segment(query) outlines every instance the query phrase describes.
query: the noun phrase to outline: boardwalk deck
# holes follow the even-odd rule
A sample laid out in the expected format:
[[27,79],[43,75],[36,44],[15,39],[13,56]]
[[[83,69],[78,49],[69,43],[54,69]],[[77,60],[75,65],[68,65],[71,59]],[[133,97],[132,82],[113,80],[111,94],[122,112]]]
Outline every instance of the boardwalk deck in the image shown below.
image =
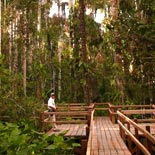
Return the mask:
[[94,131],[92,137],[91,144],[92,142],[91,147],[89,151],[90,152],[86,154],[88,155],[131,155],[127,147],[120,136],[119,131],[119,129],[118,124],[113,124],[108,117],[96,117],[94,120]]
[[57,128],[61,130],[58,132],[53,131],[52,129],[47,132],[47,133],[49,136],[53,134],[56,134],[57,135],[63,132],[65,132],[65,135],[63,136],[68,137],[78,137],[76,138],[81,137],[86,137],[86,126],[88,125],[84,124],[63,124],[59,125],[56,125],[59,127]]

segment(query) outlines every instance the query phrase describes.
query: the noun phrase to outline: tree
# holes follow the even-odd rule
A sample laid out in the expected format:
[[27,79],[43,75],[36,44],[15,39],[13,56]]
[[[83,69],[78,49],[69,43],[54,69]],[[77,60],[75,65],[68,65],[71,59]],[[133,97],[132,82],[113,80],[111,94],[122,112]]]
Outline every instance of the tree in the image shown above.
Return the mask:
[[88,57],[86,47],[86,39],[85,24],[85,5],[84,0],[79,0],[80,12],[79,19],[80,17],[80,28],[81,44],[81,60],[83,64],[83,74],[84,84],[83,82],[84,88],[84,93],[85,103],[88,104],[90,103],[90,99],[89,88],[88,84],[89,85],[88,81],[89,81],[88,77],[88,73],[87,69],[88,70],[87,66],[88,62]]

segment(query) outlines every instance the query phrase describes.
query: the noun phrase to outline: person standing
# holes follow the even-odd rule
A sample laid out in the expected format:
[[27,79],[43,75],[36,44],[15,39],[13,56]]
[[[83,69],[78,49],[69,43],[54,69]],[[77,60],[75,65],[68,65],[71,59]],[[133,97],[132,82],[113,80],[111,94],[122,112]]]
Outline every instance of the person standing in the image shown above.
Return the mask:
[[[50,97],[48,101],[48,112],[55,112],[57,109],[55,103],[55,95],[56,94],[52,93],[51,92]],[[53,125],[54,126],[53,130],[55,131],[59,130],[57,128],[56,122],[55,124],[56,118],[55,114],[51,114],[53,115],[50,115],[50,120],[52,116],[52,121],[54,122]]]

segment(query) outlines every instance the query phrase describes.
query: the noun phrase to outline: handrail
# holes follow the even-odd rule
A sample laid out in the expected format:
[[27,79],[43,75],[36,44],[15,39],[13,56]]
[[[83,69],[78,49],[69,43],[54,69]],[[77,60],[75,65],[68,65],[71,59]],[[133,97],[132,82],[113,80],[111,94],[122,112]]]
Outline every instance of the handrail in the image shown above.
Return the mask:
[[49,114],[47,115],[53,114],[57,115],[61,116],[59,115],[64,116],[78,116],[85,115],[89,115],[88,111],[81,111],[76,113],[71,111],[67,112],[69,111],[63,112],[51,112],[45,111],[44,114]]
[[[92,112],[94,110],[94,104],[92,104],[88,106],[85,106],[85,108],[84,109],[81,109],[81,106],[79,106],[79,108],[76,106],[76,108],[78,108],[79,110],[75,112],[74,109],[73,110],[72,109],[68,109],[68,107],[67,107],[67,111],[56,111],[56,112],[48,112],[48,110],[45,110],[44,112],[41,113],[41,115],[40,115],[40,120],[41,120],[41,131],[44,125],[47,127],[47,126],[49,123],[58,123],[58,124],[63,124],[64,123],[64,124],[67,124],[67,123],[70,124],[71,123],[71,124],[79,124],[80,123],[80,124],[83,123],[83,124],[87,124],[88,128],[86,129],[86,133],[87,135],[86,136],[88,136],[89,135],[89,129],[90,129],[90,121],[91,121],[91,117],[92,117]],[[48,117],[51,115],[54,114],[56,115],[56,117],[59,117],[59,120],[57,120],[54,122],[51,120],[48,119]],[[65,117],[64,116],[68,116],[69,118],[68,120],[67,119],[64,119]],[[63,119],[60,119],[60,118],[63,118]],[[74,106],[73,106],[74,107]],[[59,110],[59,109],[58,110]],[[47,129],[47,128],[46,129]]]
[[128,122],[132,125],[137,129],[143,133],[146,137],[147,138],[154,144],[155,144],[155,137],[152,135],[146,130],[142,128],[129,118],[127,117],[119,111],[117,111],[117,113],[120,117],[124,119],[125,122]]
[[127,129],[126,128],[118,119],[118,123],[121,127],[127,134],[129,137],[130,135],[130,137],[135,143],[138,147],[140,149],[141,149],[142,152],[146,155],[151,155],[151,153],[139,142],[137,138],[135,138],[135,136]]
[[144,134],[145,138],[149,140],[151,142],[153,143],[151,144],[155,144],[155,137],[148,132],[148,131],[143,129],[133,121],[129,118],[124,115],[124,114],[119,111],[117,111],[119,121],[118,119],[118,122],[120,126],[124,131],[125,134],[126,132],[139,148],[140,149],[147,155],[150,155],[150,152],[149,154],[147,149],[147,152],[145,146],[141,145],[143,144],[138,144],[140,143],[137,139],[130,131],[130,129],[128,129],[125,127],[123,122],[128,123],[134,126],[134,128],[138,131],[142,132]]
[[127,115],[134,114],[151,114],[155,113],[155,109],[143,109],[139,110],[121,110],[121,112]]
[[[155,108],[154,104],[148,105],[114,105],[110,103],[109,104],[109,108],[110,118],[113,123],[116,123],[117,117],[117,110],[120,110],[125,111],[121,109],[129,109],[129,108],[133,109],[137,109],[141,108],[141,110],[146,109],[147,110]],[[129,110],[128,110],[126,111],[131,111]]]
[[155,105],[154,104],[148,105],[131,105],[127,104],[129,105],[110,105],[111,107],[118,108],[155,108]]
[[87,146],[86,155],[90,155],[91,153],[91,149],[92,147],[91,146],[93,145],[92,136],[94,132],[94,121],[93,123],[94,117],[93,118],[95,109],[93,109],[91,115],[90,125],[90,129],[89,133]]

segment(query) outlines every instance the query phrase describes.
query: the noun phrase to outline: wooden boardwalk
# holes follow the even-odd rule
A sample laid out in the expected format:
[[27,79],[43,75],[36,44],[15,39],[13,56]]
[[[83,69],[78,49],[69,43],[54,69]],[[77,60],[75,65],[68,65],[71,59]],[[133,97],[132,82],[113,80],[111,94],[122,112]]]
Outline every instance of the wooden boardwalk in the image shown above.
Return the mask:
[[[58,127],[61,130],[58,132],[53,131],[52,129],[48,131],[48,125],[55,122],[49,121],[48,117],[51,113],[44,111],[41,115],[41,129],[46,129],[48,135],[56,134],[57,135],[63,132],[65,137],[70,137],[79,138],[81,145],[81,147],[75,152],[81,155],[132,155],[130,154],[139,155],[143,154],[148,155],[155,154],[155,137],[154,139],[155,131],[155,114],[154,109],[130,110],[117,110],[117,106],[113,106],[108,104],[109,108],[100,108],[102,107],[97,108],[93,106],[87,107],[83,107],[73,106],[69,106],[70,109],[66,111],[54,112],[51,114],[56,114],[57,118],[56,122]],[[144,117],[144,114],[151,114],[151,117],[147,119],[135,119],[133,121],[125,115],[126,113],[131,115],[138,114],[142,114]],[[94,110],[109,110],[109,117],[97,116],[96,118],[94,115]],[[125,105],[125,107],[130,107],[132,106]],[[122,107],[120,104],[118,108]],[[65,106],[63,109],[66,110]],[[128,149],[127,147],[128,144]]]
[[[126,145],[120,136],[119,132],[119,128],[118,124],[114,124],[110,121],[109,117],[96,117],[95,116],[93,124],[94,122],[93,130],[95,130],[91,133],[92,135],[91,144],[91,148],[87,148],[87,155],[131,155]],[[58,128],[61,130],[58,132],[56,132],[51,129],[47,133],[49,136],[53,134],[57,134],[56,135],[66,131],[65,135],[63,136],[68,137],[81,137],[85,138],[86,136],[86,125],[84,124],[60,124],[62,125],[58,125]]]
[[[123,141],[121,137],[120,136],[119,132],[119,128],[118,124],[114,124],[110,121],[109,117],[95,117],[94,120],[94,129],[92,137],[90,146],[87,146],[91,148],[87,148],[87,155],[131,155],[131,154],[128,149],[126,145]],[[89,141],[88,143],[90,143]]]

